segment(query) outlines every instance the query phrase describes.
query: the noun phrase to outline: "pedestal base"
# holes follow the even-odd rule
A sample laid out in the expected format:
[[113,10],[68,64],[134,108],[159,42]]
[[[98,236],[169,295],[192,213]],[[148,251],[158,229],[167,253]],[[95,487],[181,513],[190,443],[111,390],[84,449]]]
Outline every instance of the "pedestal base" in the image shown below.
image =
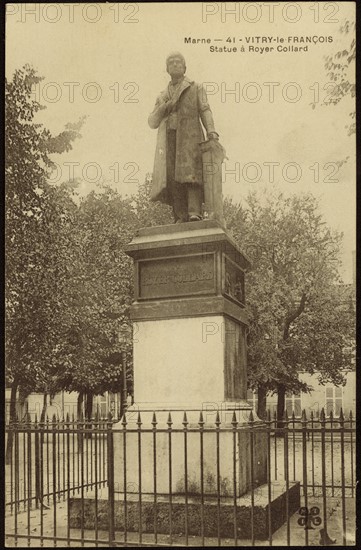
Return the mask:
[[[235,507],[233,499],[221,499],[219,507],[216,499],[205,498],[203,506],[199,498],[189,497],[186,505],[184,497],[173,496],[171,506],[168,498],[158,497],[156,505],[152,496],[142,495],[141,510],[141,515],[138,495],[127,495],[127,510],[126,527],[128,532],[139,532],[141,519],[141,533],[154,533],[155,521],[158,534],[170,534],[170,517],[172,524],[172,534],[179,535],[185,533],[186,517],[188,526],[188,535],[201,536],[203,515],[204,537],[218,537],[218,527],[222,538],[233,538],[235,531]],[[265,540],[285,523],[287,519],[286,510],[286,500],[288,495],[288,508],[289,518],[300,508],[300,486],[298,482],[292,482],[287,491],[281,484],[271,483],[271,499],[269,500],[269,493],[267,484],[261,486],[254,491],[253,524],[253,532],[256,539]],[[250,492],[236,500],[236,526],[238,539],[250,539],[252,534],[251,509],[252,496]],[[98,529],[108,530],[108,500],[103,488],[97,507]],[[84,498],[84,513],[83,528],[88,529],[94,529],[95,519],[95,504],[94,495]],[[82,504],[80,498],[69,498],[70,512],[70,528],[81,528]],[[115,501],[115,531],[124,531],[125,524],[124,517],[124,495],[118,494]],[[269,526],[269,508],[271,521]]]
[[[159,404],[149,403],[150,407],[133,405],[126,415],[127,424],[125,432],[121,422],[114,426],[114,454],[117,466],[115,470],[115,491],[124,493],[124,468],[126,468],[126,493],[138,493],[141,486],[141,493],[166,495],[170,493],[199,495],[214,496],[219,492],[220,496],[239,497],[244,494],[252,487],[256,488],[267,480],[267,434],[261,429],[265,426],[257,417],[250,426],[249,419],[252,408],[245,402],[207,403],[205,408],[190,406],[170,409],[168,403],[164,410]],[[187,424],[184,424],[184,411],[187,411]],[[231,424],[234,414],[237,425]],[[220,423],[217,430],[216,423],[217,417]],[[199,414],[202,409],[202,422]],[[155,415],[156,423],[152,423]]]

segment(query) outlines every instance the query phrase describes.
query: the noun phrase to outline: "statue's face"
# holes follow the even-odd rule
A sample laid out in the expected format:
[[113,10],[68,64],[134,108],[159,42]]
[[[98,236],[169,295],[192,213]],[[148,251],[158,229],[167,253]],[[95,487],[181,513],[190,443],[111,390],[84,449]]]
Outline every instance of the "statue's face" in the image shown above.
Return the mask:
[[175,57],[170,57],[167,62],[167,71],[170,75],[172,77],[182,76],[185,72],[185,67],[182,58],[181,58],[177,56],[173,56]]

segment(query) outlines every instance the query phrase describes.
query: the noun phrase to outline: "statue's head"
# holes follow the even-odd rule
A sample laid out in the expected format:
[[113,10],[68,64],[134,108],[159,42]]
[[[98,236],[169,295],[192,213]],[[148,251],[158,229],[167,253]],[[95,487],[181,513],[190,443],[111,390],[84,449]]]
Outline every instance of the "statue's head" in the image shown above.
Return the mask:
[[166,61],[167,72],[172,76],[182,76],[186,71],[186,66],[185,59],[180,52],[172,52],[167,56]]

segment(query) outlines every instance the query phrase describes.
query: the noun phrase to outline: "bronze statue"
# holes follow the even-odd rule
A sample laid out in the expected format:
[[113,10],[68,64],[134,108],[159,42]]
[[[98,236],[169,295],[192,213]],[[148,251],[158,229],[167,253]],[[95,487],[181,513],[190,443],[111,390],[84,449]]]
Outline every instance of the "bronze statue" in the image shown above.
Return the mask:
[[[204,203],[209,218],[216,218],[223,223],[221,188],[221,163],[225,156],[223,147],[218,143],[218,134],[215,130],[213,118],[207,99],[206,92],[202,85],[190,80],[185,76],[186,64],[182,54],[175,52],[169,55],[166,60],[167,71],[172,78],[166,89],[158,97],[153,111],[148,118],[149,126],[153,129],[158,129],[158,133],[153,174],[151,200],[163,202],[172,206],[176,223],[202,220],[202,204]],[[207,141],[205,141],[201,121],[207,133]]]

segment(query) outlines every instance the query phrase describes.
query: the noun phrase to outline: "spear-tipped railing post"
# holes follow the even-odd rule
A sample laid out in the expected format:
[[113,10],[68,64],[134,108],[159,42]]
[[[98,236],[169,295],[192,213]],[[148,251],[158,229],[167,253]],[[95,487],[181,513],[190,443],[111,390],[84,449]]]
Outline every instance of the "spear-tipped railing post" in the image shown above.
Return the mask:
[[151,423],[153,432],[153,493],[154,497],[153,518],[154,541],[156,545],[158,541],[157,524],[158,511],[157,500],[157,436],[157,425],[158,423],[155,411],[154,411]]
[[113,431],[113,427],[112,416],[110,412],[108,413],[107,432],[107,448],[108,470],[108,536],[109,546],[111,547],[115,546],[115,489],[114,466],[114,450]]
[[255,425],[253,412],[251,409],[249,416],[249,422],[250,444],[250,464],[251,486],[251,543],[254,547],[254,495],[255,483],[254,460],[254,423]]
[[200,481],[201,503],[201,542],[204,547],[204,426],[205,424],[202,411],[200,411],[198,424],[199,428],[200,442]]
[[169,412],[167,421],[168,431],[168,460],[169,482],[169,533],[170,543],[172,543],[172,538],[173,534],[172,533],[173,518],[172,516],[173,512],[172,501],[173,503],[172,496],[172,483],[173,485],[172,476],[172,427],[173,423],[171,413]]
[[290,524],[289,501],[289,421],[288,413],[286,408],[284,415],[284,473],[285,477],[286,497],[286,519],[287,545],[290,546]]
[[268,496],[268,508],[267,506],[268,512],[268,530],[269,540],[270,546],[272,543],[272,538],[273,532],[271,508],[272,496],[271,473],[271,438],[272,424],[271,413],[270,409],[267,409],[266,416],[266,421],[265,421],[267,429],[267,474]]
[[185,543],[187,547],[189,540],[189,535],[188,530],[189,532],[188,519],[188,420],[186,411],[184,411],[183,419],[182,424],[183,424],[184,438],[184,478],[185,500]]
[[351,455],[350,459],[351,471],[351,496],[354,497],[354,472],[353,451],[353,415],[352,410],[350,410],[349,417],[350,438],[350,449]]
[[[307,510],[308,506],[308,497],[307,490],[308,492],[307,482],[308,484],[307,477],[307,421],[306,412],[303,408],[301,419],[302,431],[302,445],[303,467],[303,485],[304,505]],[[308,531],[309,530],[305,529],[305,545],[308,546]]]
[[344,440],[344,430],[345,428],[344,423],[345,421],[342,406],[340,409],[339,421],[340,427],[340,440],[341,446],[340,450],[341,452],[341,493],[342,515],[342,522],[343,542],[343,546],[346,546],[346,516],[345,493],[345,463]]

